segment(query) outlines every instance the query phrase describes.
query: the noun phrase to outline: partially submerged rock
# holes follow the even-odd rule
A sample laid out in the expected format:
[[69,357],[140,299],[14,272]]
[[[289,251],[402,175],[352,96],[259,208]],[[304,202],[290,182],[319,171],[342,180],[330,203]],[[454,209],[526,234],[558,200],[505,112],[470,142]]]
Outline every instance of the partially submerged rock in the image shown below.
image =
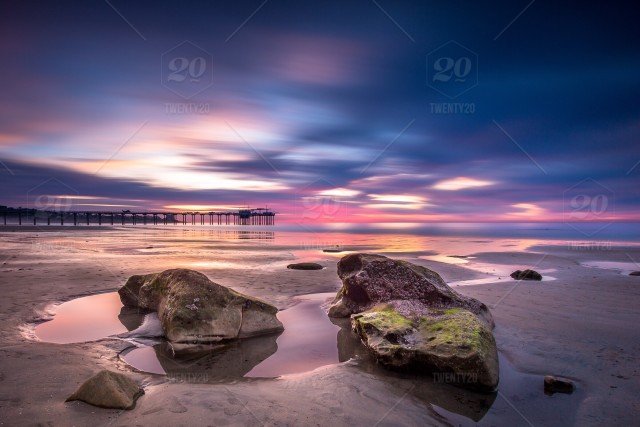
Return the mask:
[[542,275],[536,271],[534,270],[528,269],[524,269],[526,270],[517,270],[512,273],[510,275],[513,279],[518,280],[532,280],[541,281],[542,279]]
[[407,300],[433,308],[464,308],[481,317],[492,327],[493,319],[486,305],[474,299],[459,294],[447,285],[438,273],[425,267],[416,265],[403,260],[395,260],[379,255],[357,253],[345,256],[338,263],[338,274],[344,284],[329,310],[329,317],[346,317],[355,313],[360,313],[369,309],[377,304],[397,300]]
[[303,262],[299,263],[290,264],[286,267],[289,269],[304,270],[320,270],[324,268],[323,266],[317,263],[309,262]]
[[323,249],[323,252],[328,253],[338,253],[343,252],[343,248],[342,250],[339,246],[338,246],[331,248],[327,248]]
[[628,274],[631,276],[640,276],[640,271],[634,271]]
[[119,409],[133,409],[138,398],[144,394],[144,390],[134,381],[122,374],[113,372],[106,370],[102,370],[97,374],[90,378],[81,385],[78,390],[65,400],[70,401],[79,400],[97,407]]
[[463,308],[435,309],[420,313],[409,311],[402,315],[392,304],[375,307],[368,311],[352,316],[354,329],[379,362],[388,367],[400,370],[432,374],[435,379],[443,379],[453,384],[478,389],[491,391],[496,388],[499,378],[498,359],[496,345],[491,329],[487,323],[471,312]]
[[172,342],[183,343],[207,343],[239,338],[244,338],[283,331],[282,323],[276,318],[277,308],[261,300],[245,295],[213,282],[200,272],[186,269],[173,269],[159,273],[132,276],[122,288],[118,291],[123,304],[157,312],[166,338]]
[[449,287],[437,273],[424,267],[378,255],[364,254],[354,254],[343,257],[338,264],[338,274],[342,280],[343,285],[329,311],[331,317],[351,317],[353,328],[367,348],[381,364],[390,368],[414,372],[429,373],[450,383],[470,388],[488,391],[496,389],[499,379],[499,370],[496,344],[492,333],[493,319],[486,305],[476,300],[459,294]]
[[574,390],[574,386],[573,382],[567,379],[557,377],[552,375],[548,375],[544,377],[544,390],[546,394],[561,393],[571,394]]

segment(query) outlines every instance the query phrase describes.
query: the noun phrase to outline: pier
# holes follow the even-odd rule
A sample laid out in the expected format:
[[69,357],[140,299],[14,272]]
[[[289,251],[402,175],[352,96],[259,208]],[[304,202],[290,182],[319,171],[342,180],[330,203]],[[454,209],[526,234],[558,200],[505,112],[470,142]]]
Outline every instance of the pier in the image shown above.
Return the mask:
[[[267,208],[245,209],[224,212],[216,211],[203,212],[199,211],[179,212],[145,211],[52,211],[21,208],[14,208],[0,207],[0,213],[4,225],[72,225],[76,226],[83,225],[241,225],[245,226],[260,225],[270,226],[275,224],[275,217],[276,213]],[[15,219],[8,222],[8,218]]]

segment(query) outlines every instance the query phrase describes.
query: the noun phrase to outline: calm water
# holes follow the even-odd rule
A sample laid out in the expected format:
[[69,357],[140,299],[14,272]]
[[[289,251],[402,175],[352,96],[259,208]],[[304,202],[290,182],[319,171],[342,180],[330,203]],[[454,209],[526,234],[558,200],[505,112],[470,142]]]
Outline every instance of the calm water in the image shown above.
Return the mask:
[[[174,347],[164,340],[150,340],[144,337],[127,337],[136,346],[124,351],[121,357],[126,363],[141,371],[163,375],[198,374],[210,381],[248,377],[274,377],[286,374],[305,372],[340,361],[336,337],[340,327],[332,323],[321,305],[336,294],[323,293],[295,297],[298,303],[291,308],[279,312],[277,316],[286,328],[283,333],[248,339],[223,345]],[[64,344],[93,341],[122,334],[137,329],[148,314],[123,306],[116,291],[75,299],[64,303],[57,307],[53,319],[35,326],[35,334],[42,341]]]

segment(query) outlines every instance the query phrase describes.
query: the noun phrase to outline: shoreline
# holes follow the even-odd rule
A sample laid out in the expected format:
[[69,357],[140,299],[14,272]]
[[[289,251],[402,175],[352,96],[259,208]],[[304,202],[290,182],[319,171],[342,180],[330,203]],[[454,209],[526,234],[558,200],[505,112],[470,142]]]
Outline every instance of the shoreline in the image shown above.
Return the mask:
[[[2,281],[5,297],[0,303],[3,366],[0,371],[0,413],[4,419],[60,424],[117,421],[123,423],[183,422],[185,412],[195,419],[222,420],[231,416],[234,423],[257,422],[242,405],[229,403],[229,398],[244,402],[260,420],[287,424],[304,422],[311,413],[318,422],[332,422],[341,425],[369,420],[372,424],[405,394],[409,383],[397,378],[388,378],[362,371],[351,362],[325,366],[312,371],[249,384],[206,385],[169,382],[130,370],[118,357],[122,344],[113,340],[64,345],[30,341],[20,334],[19,327],[53,302],[117,290],[130,275],[173,266],[171,251],[164,256],[164,237],[145,235],[141,241],[122,239],[117,229],[114,236],[88,240],[96,251],[74,251],[74,244],[55,243],[59,236],[45,235],[42,246],[32,244],[33,233],[18,234],[8,240],[0,233],[4,244],[0,252]],[[633,423],[634,396],[639,393],[637,365],[640,335],[632,326],[640,317],[636,312],[640,302],[640,280],[607,270],[580,266],[575,258],[583,255],[550,246],[530,248],[548,253],[540,266],[556,269],[553,282],[519,283],[510,282],[456,287],[456,291],[485,302],[491,309],[497,324],[494,332],[499,349],[518,371],[537,375],[552,374],[576,378],[583,398],[575,415],[575,424]],[[219,264],[199,269],[215,281],[272,302],[281,309],[293,306],[296,295],[336,291],[340,284],[334,264],[343,254],[308,253],[283,243],[265,247],[251,241],[247,247],[209,250]],[[79,383],[101,368],[122,370],[149,386],[135,410],[121,413],[63,401]],[[442,413],[413,396],[398,403],[387,422],[437,424]],[[473,278],[483,274],[462,265],[445,264],[395,252],[385,255],[405,259],[435,269],[448,282]],[[473,261],[518,266],[539,261],[540,253],[518,252],[477,252]],[[327,268],[312,272],[289,271],[282,266],[299,256],[317,258]],[[491,411],[503,411],[508,419],[515,412],[499,397],[481,423],[501,422]],[[268,260],[243,259],[248,264],[226,266],[226,255],[237,260],[257,251],[270,254]],[[628,253],[640,260],[639,247],[626,247],[617,252],[598,251],[607,260]],[[274,412],[273,405],[287,407],[296,401],[300,392],[307,398],[294,413]],[[516,407],[535,424],[540,423],[538,412],[515,400]],[[385,411],[368,414],[358,407],[376,408],[382,405]],[[99,239],[113,238],[119,250]],[[140,252],[151,243],[155,248],[151,254]],[[362,389],[371,390],[367,397],[355,392]],[[467,417],[458,422],[473,424]]]

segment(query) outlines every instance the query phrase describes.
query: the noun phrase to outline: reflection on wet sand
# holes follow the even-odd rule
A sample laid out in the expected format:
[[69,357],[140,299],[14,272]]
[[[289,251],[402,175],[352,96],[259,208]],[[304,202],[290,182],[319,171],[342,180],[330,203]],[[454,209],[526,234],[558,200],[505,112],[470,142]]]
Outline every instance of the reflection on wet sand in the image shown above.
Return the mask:
[[125,362],[139,370],[151,373],[166,375],[170,378],[190,382],[202,382],[209,383],[236,380],[243,377],[256,366],[275,353],[278,348],[276,342],[278,335],[273,334],[223,344],[192,346],[180,346],[164,341],[151,347],[140,347],[124,353],[120,356]]
[[145,314],[141,309],[136,307],[122,306],[118,315],[118,320],[126,327],[128,331],[132,331],[136,329],[142,325],[144,318]]
[[[366,350],[357,336],[352,332],[349,319],[330,319],[341,328],[337,336],[337,342],[341,363],[354,358],[358,368],[398,387],[407,390],[410,395],[428,405],[434,405],[447,411],[458,414],[477,422],[488,412],[496,398],[497,393],[481,393],[463,389],[455,386],[440,382],[429,376],[404,374],[390,371],[379,366]],[[438,412],[432,412],[434,416],[439,417]]]

